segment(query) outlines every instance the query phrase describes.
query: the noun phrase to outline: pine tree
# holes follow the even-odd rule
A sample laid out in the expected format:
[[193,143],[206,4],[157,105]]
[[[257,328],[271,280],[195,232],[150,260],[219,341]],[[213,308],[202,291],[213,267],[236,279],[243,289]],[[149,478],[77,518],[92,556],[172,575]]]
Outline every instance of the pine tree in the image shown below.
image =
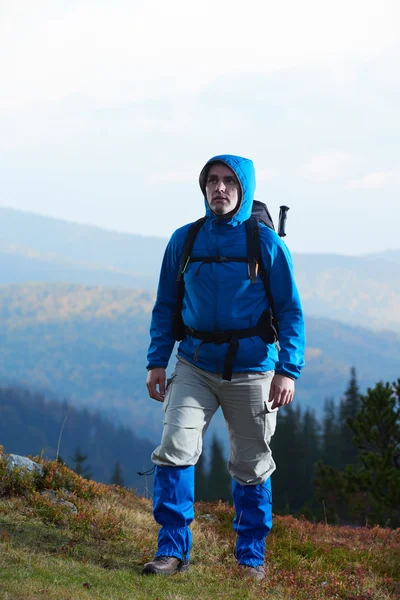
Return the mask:
[[295,497],[293,503],[296,508],[308,516],[312,516],[313,496],[313,484],[315,467],[321,455],[320,446],[320,426],[313,412],[307,409],[304,414],[300,431],[300,442],[296,452],[298,465],[298,485]]
[[347,422],[352,433],[354,442],[358,450],[359,463],[345,466],[344,470],[338,471],[326,465],[319,465],[316,487],[317,496],[325,501],[329,518],[362,525],[376,523],[383,525],[400,526],[400,379],[392,385],[380,382],[364,396],[360,396],[360,410],[354,418],[348,418]]
[[302,417],[300,406],[294,409],[291,404],[279,410],[276,433],[273,437],[271,443],[272,452],[277,468],[272,477],[272,483],[274,510],[281,513],[290,513],[300,508],[301,504],[298,499],[298,489],[300,485],[300,464],[301,460],[298,452],[301,441]]
[[348,465],[356,463],[358,458],[358,449],[353,439],[353,432],[349,425],[349,420],[357,415],[360,407],[360,395],[356,377],[356,371],[354,366],[351,370],[349,383],[337,411],[333,399],[326,400],[324,413],[321,462],[316,465],[314,482],[315,496],[322,516],[321,506],[323,509],[323,517],[333,522],[351,521],[354,512],[347,490],[346,479],[343,469]]
[[350,380],[348,386],[340,403],[339,412],[340,442],[340,451],[339,468],[343,468],[349,464],[357,464],[359,453],[356,445],[353,440],[353,432],[349,424],[349,420],[355,418],[359,411],[361,405],[360,394],[356,376],[356,370],[352,366]]
[[116,462],[114,467],[113,476],[112,474],[111,484],[120,486],[124,486],[124,482],[122,476],[121,468],[119,462]]
[[221,500],[231,502],[231,479],[227,467],[223,452],[223,446],[216,436],[214,436],[211,447],[210,469],[207,484],[207,492],[208,500],[215,501]]
[[208,475],[206,471],[205,464],[205,459],[204,450],[200,457],[195,467],[195,497],[196,501],[205,501],[209,498],[207,497],[208,491]]
[[354,435],[355,442],[360,452],[360,466],[349,467],[346,472],[347,483],[349,492],[358,499],[357,506],[366,513],[366,517],[382,524],[389,521],[392,526],[400,527],[400,379],[395,383],[391,384],[380,382],[372,389],[368,389],[367,394],[361,397],[361,408],[357,416],[349,420],[349,425]]
[[343,472],[337,470],[332,467],[321,462],[316,464],[314,483],[315,497],[317,504],[316,515],[322,520],[331,523],[340,523],[348,518],[349,510],[349,506],[348,497],[346,493],[346,484]]
[[87,455],[82,454],[79,446],[77,446],[74,455],[70,458],[73,462],[72,470],[79,475],[86,479],[90,479],[92,475],[89,467],[84,464],[88,457]]
[[340,431],[338,419],[338,410],[333,398],[326,398],[324,408],[324,413],[322,425],[321,454],[321,459],[324,464],[338,469],[340,462]]

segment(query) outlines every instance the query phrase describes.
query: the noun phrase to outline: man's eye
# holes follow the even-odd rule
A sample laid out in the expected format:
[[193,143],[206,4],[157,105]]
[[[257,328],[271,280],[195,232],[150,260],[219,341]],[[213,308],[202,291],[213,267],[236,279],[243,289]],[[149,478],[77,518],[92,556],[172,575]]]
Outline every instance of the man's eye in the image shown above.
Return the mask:
[[230,184],[231,185],[235,184],[235,179],[233,177],[229,177],[226,179],[226,183]]
[[210,176],[207,181],[209,183],[216,183],[217,179],[216,177]]

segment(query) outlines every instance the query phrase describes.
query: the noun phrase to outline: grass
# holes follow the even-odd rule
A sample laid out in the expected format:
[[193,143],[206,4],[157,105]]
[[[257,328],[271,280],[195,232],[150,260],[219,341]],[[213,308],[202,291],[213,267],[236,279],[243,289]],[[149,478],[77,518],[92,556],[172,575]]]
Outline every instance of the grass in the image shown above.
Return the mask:
[[[273,530],[268,539],[266,559],[267,578],[263,583],[243,578],[236,566],[233,554],[235,536],[231,528],[233,509],[224,503],[214,504],[200,503],[196,505],[196,518],[192,527],[194,543],[191,568],[187,573],[166,577],[142,577],[140,573],[142,564],[153,557],[158,527],[152,517],[150,501],[122,488],[86,481],[56,462],[48,462],[38,459],[46,470],[43,477],[30,476],[20,472],[9,473],[5,467],[4,456],[0,450],[0,585],[0,600],[161,600],[212,599],[319,600],[325,599],[364,600],[388,600],[400,598],[399,569],[400,561],[400,531],[376,527],[356,529],[312,523],[287,516],[275,517]],[[78,514],[74,515],[62,506],[56,506],[39,493],[44,489],[53,489],[60,499],[64,498],[78,507]]]

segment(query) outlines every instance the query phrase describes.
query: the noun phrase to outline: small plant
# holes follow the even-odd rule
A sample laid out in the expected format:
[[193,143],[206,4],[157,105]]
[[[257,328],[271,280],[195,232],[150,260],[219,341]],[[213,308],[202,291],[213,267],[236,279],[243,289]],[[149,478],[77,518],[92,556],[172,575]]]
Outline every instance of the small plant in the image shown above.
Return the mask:
[[28,472],[27,468],[19,467],[10,468],[8,464],[7,457],[2,446],[0,446],[0,490],[3,495],[21,495],[28,496],[35,491],[38,480],[38,474],[34,472]]

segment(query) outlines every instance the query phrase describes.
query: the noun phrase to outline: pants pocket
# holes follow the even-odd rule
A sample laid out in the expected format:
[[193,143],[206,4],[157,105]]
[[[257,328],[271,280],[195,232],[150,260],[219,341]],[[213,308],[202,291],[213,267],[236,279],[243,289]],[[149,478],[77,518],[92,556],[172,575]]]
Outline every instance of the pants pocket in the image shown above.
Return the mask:
[[274,434],[276,429],[276,425],[277,415],[278,408],[274,409],[271,409],[268,402],[265,402],[264,426],[265,428],[265,439],[269,445],[269,443],[271,438]]
[[165,397],[163,403],[163,409],[164,413],[166,413],[168,406],[171,393],[172,386],[176,375],[175,372],[171,375],[171,377],[167,379],[166,386],[166,390]]

